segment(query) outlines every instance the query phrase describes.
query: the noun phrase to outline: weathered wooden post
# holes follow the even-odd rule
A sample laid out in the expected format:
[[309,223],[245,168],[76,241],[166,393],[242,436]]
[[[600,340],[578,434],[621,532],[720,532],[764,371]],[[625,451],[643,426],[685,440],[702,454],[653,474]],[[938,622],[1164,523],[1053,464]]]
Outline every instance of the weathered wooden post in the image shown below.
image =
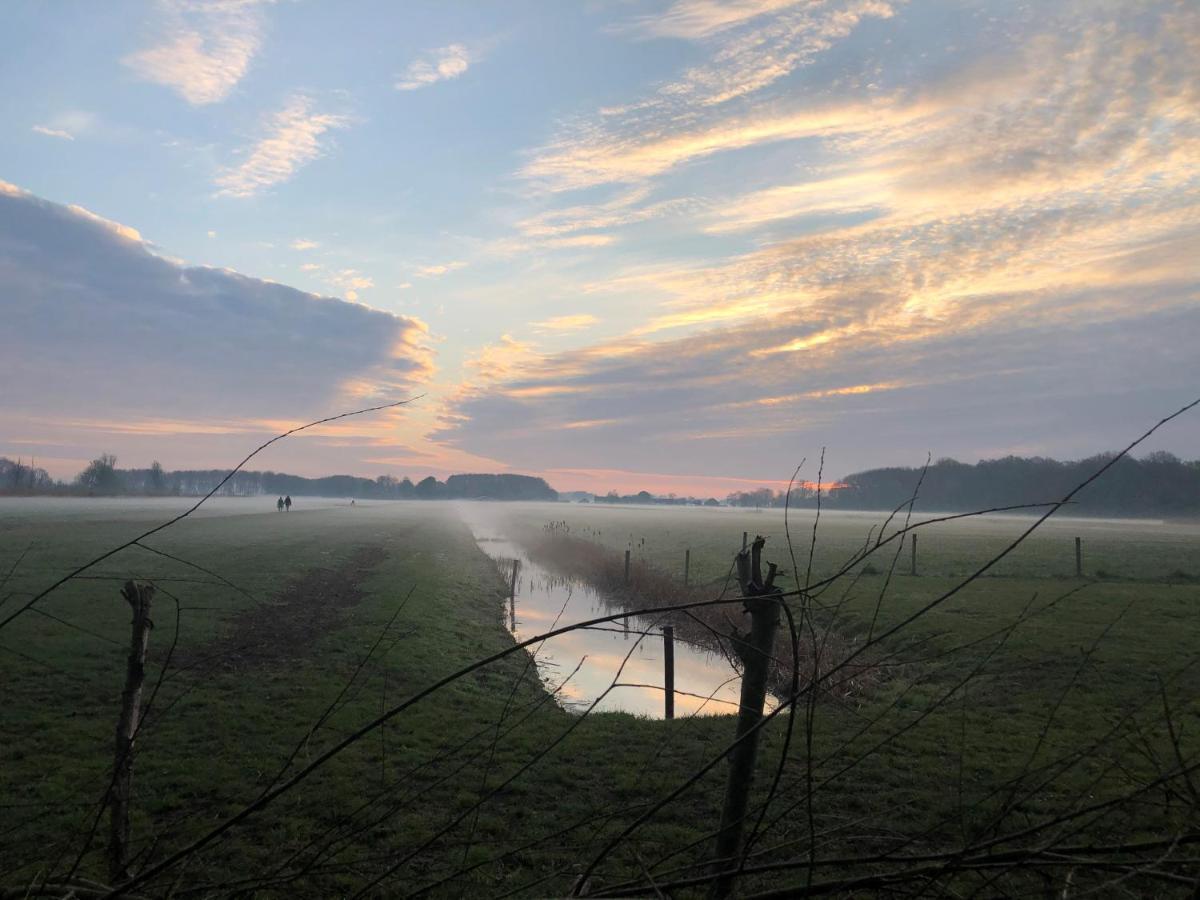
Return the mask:
[[689,581],[690,559],[690,548],[685,550],[685,557],[683,575],[683,586],[688,586]]
[[1082,577],[1083,573],[1082,564],[1082,557],[1081,538],[1077,536],[1075,539],[1075,553],[1076,577]]
[[624,563],[624,582],[627,587],[630,583],[631,565],[631,550],[627,549],[625,552]]
[[140,703],[145,674],[145,663],[151,627],[150,610],[154,586],[127,581],[121,593],[133,610],[130,648],[127,660],[127,669],[115,739],[114,773],[110,797],[109,881],[114,887],[128,878],[126,869],[130,836],[130,804],[134,743],[140,720]]
[[510,594],[510,630],[516,632],[515,607],[515,594],[517,586],[518,573],[519,569],[519,560],[514,557],[512,570]]
[[729,755],[729,775],[720,828],[717,836],[714,872],[719,873],[711,884],[710,897],[716,900],[730,896],[735,880],[733,869],[737,863],[756,757],[759,733],[755,728],[762,720],[768,679],[779,618],[779,590],[773,585],[778,571],[775,564],[769,564],[767,578],[762,577],[761,552],[766,539],[757,535],[752,545],[737,555],[737,572],[746,612],[751,616],[751,627],[748,636],[735,632],[732,643],[742,662],[743,669],[735,745]]
[[669,720],[674,718],[674,645],[673,626],[666,625],[662,627],[664,642],[664,690],[665,696],[664,717]]
[[911,536],[911,553],[910,574],[913,576],[917,576],[918,572],[917,565],[917,534],[913,533]]
[[748,532],[744,531],[742,539],[742,553],[746,552],[748,544]]

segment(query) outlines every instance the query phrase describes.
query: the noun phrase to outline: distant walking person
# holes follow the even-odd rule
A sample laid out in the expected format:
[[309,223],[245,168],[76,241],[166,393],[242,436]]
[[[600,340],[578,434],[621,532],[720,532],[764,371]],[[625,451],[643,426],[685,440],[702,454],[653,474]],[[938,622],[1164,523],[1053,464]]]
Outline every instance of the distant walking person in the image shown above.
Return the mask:
[[286,511],[290,511],[292,504],[292,500],[288,494],[284,500],[284,504]]
[[281,512],[284,511],[284,500],[282,496],[280,496],[277,501],[277,511]]

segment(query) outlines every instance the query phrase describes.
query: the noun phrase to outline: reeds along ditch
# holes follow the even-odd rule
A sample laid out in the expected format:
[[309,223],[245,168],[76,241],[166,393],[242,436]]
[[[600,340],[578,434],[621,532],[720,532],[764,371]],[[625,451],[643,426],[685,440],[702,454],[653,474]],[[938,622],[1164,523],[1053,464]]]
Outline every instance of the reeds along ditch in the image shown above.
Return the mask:
[[[587,585],[622,609],[657,608],[736,597],[739,589],[732,575],[726,580],[700,585],[683,585],[679,578],[640,560],[630,560],[628,582],[625,573],[625,554],[548,526],[523,541],[530,558],[549,570]],[[845,663],[856,649],[857,640],[842,634],[831,623],[815,621],[820,615],[802,620],[797,597],[787,599],[797,625],[796,641],[801,690],[816,681],[819,694],[850,703],[881,683],[885,671],[869,653]],[[749,621],[737,602],[663,614],[661,624],[672,624],[676,637],[726,657],[735,668],[739,667],[731,636],[734,629],[747,630]],[[775,663],[769,682],[772,693],[779,695],[790,692],[794,665],[792,637],[785,618],[775,645]]]

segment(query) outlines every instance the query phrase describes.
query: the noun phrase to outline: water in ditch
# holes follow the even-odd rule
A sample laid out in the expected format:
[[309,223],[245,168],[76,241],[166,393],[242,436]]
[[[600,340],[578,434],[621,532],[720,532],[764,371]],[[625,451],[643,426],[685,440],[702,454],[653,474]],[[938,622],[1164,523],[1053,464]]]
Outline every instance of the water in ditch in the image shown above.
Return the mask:
[[[622,711],[653,718],[664,717],[664,643],[661,630],[653,620],[627,617],[585,630],[575,630],[532,646],[541,679],[563,707],[582,713],[600,698],[596,711]],[[507,625],[519,641],[553,629],[621,611],[588,586],[556,575],[529,559],[523,549],[502,533],[499,523],[464,514],[479,545],[509,578],[513,559],[518,563],[517,590],[506,616]],[[675,716],[736,713],[741,680],[724,657],[675,638],[674,644]]]

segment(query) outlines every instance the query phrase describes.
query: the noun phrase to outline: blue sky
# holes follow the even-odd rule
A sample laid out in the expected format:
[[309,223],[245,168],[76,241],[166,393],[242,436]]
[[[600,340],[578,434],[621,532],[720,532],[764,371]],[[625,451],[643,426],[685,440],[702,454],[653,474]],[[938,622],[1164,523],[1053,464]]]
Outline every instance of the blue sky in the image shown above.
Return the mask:
[[[1200,12],[1189,2],[896,2],[892,0],[694,0],[476,3],[165,0],[150,3],[12,2],[0,40],[0,309],[10,324],[0,341],[0,454],[36,458],[63,477],[103,450],[129,465],[220,466],[276,427],[413,392],[424,398],[401,412],[328,430],[283,447],[262,466],[309,473],[410,474],[502,469],[545,474],[555,486],[713,493],[787,477],[797,462],[827,447],[831,473],[950,455],[969,460],[1013,452],[1076,457],[1115,447],[1197,392],[1200,124]],[[1200,426],[1188,420],[1155,445],[1200,456]]]

